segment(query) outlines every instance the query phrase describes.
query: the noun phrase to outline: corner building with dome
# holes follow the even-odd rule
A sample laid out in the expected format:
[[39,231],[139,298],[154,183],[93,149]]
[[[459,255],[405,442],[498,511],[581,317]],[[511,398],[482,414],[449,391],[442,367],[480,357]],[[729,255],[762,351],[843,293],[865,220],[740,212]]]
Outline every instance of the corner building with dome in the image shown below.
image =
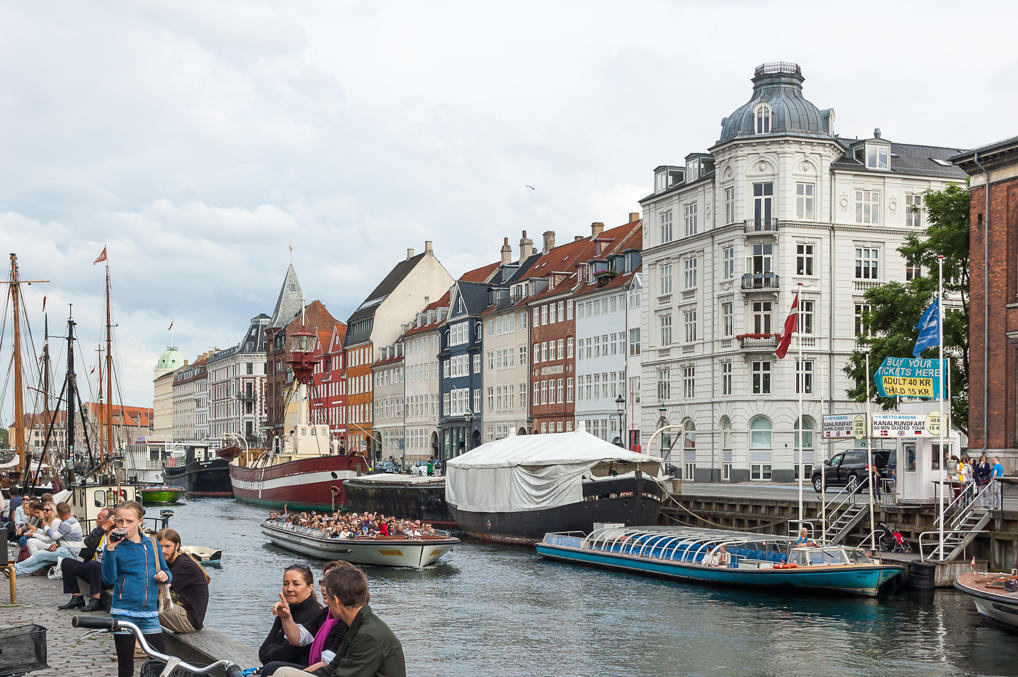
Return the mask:
[[[908,234],[921,232],[929,224],[921,208],[923,192],[965,182],[965,174],[947,160],[961,149],[892,142],[876,129],[866,138],[839,136],[833,109],[820,109],[803,97],[803,74],[796,63],[765,63],[754,70],[750,99],[721,121],[720,138],[705,152],[691,152],[681,165],[661,165],[654,170],[653,192],[641,200],[644,224],[640,430],[643,450],[661,454],[661,436],[648,448],[651,433],[665,425],[686,424],[685,446],[674,445],[670,459],[686,479],[701,481],[794,481],[798,472],[796,432],[801,428],[806,478],[821,457],[820,416],[830,413],[858,413],[864,405],[847,399],[848,379],[842,371],[862,330],[865,291],[875,285],[931,272],[908,267],[897,250]],[[797,337],[783,360],[774,353],[797,289],[801,289],[803,361],[797,361]],[[803,420],[797,422],[799,387],[803,390]]]

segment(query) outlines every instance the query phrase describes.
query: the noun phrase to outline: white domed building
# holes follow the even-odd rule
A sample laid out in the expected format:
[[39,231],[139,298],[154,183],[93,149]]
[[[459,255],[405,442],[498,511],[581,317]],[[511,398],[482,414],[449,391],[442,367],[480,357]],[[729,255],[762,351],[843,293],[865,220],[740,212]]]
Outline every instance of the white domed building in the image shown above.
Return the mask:
[[168,347],[159,358],[154,370],[153,429],[152,436],[155,441],[173,441],[173,390],[174,376],[178,370],[187,364],[182,355],[175,347]]

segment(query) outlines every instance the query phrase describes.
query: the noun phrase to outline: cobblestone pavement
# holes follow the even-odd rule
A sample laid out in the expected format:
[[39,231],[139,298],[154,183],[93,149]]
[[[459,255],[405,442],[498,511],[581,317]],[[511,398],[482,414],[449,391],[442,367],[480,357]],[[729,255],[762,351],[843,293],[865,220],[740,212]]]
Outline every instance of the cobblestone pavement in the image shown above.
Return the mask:
[[[75,676],[100,677],[116,675],[116,662],[111,658],[115,651],[111,634],[94,635],[80,643],[76,642],[86,631],[73,628],[70,623],[75,611],[59,611],[56,607],[68,600],[68,596],[63,593],[61,581],[51,581],[45,576],[21,576],[16,578],[18,605],[11,605],[8,595],[8,581],[6,576],[0,572],[0,628],[35,623],[47,628],[48,663],[50,669],[29,673],[33,677],[59,677]],[[135,660],[136,676],[139,672],[142,660]],[[94,612],[90,615],[107,616],[106,612]]]

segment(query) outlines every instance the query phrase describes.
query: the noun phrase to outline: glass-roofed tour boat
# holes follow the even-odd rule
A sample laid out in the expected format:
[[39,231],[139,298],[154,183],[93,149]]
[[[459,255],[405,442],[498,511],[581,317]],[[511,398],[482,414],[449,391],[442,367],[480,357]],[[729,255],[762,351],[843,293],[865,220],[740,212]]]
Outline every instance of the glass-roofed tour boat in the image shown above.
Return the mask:
[[875,596],[882,585],[904,571],[901,566],[882,563],[870,557],[863,549],[839,545],[797,544],[795,538],[724,530],[672,527],[627,527],[619,525],[603,525],[586,535],[577,532],[549,533],[537,545],[537,552],[546,558],[643,574],[716,584],[726,584],[772,588],[826,590],[855,595]]

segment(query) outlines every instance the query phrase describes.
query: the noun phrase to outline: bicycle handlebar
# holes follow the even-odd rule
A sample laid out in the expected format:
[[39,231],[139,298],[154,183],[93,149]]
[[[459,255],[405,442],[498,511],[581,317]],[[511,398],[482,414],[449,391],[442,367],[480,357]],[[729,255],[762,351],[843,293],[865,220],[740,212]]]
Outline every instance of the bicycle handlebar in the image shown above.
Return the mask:
[[107,617],[81,616],[73,616],[71,622],[73,627],[78,628],[87,628],[108,630],[114,632],[119,630],[119,623],[115,619]]

